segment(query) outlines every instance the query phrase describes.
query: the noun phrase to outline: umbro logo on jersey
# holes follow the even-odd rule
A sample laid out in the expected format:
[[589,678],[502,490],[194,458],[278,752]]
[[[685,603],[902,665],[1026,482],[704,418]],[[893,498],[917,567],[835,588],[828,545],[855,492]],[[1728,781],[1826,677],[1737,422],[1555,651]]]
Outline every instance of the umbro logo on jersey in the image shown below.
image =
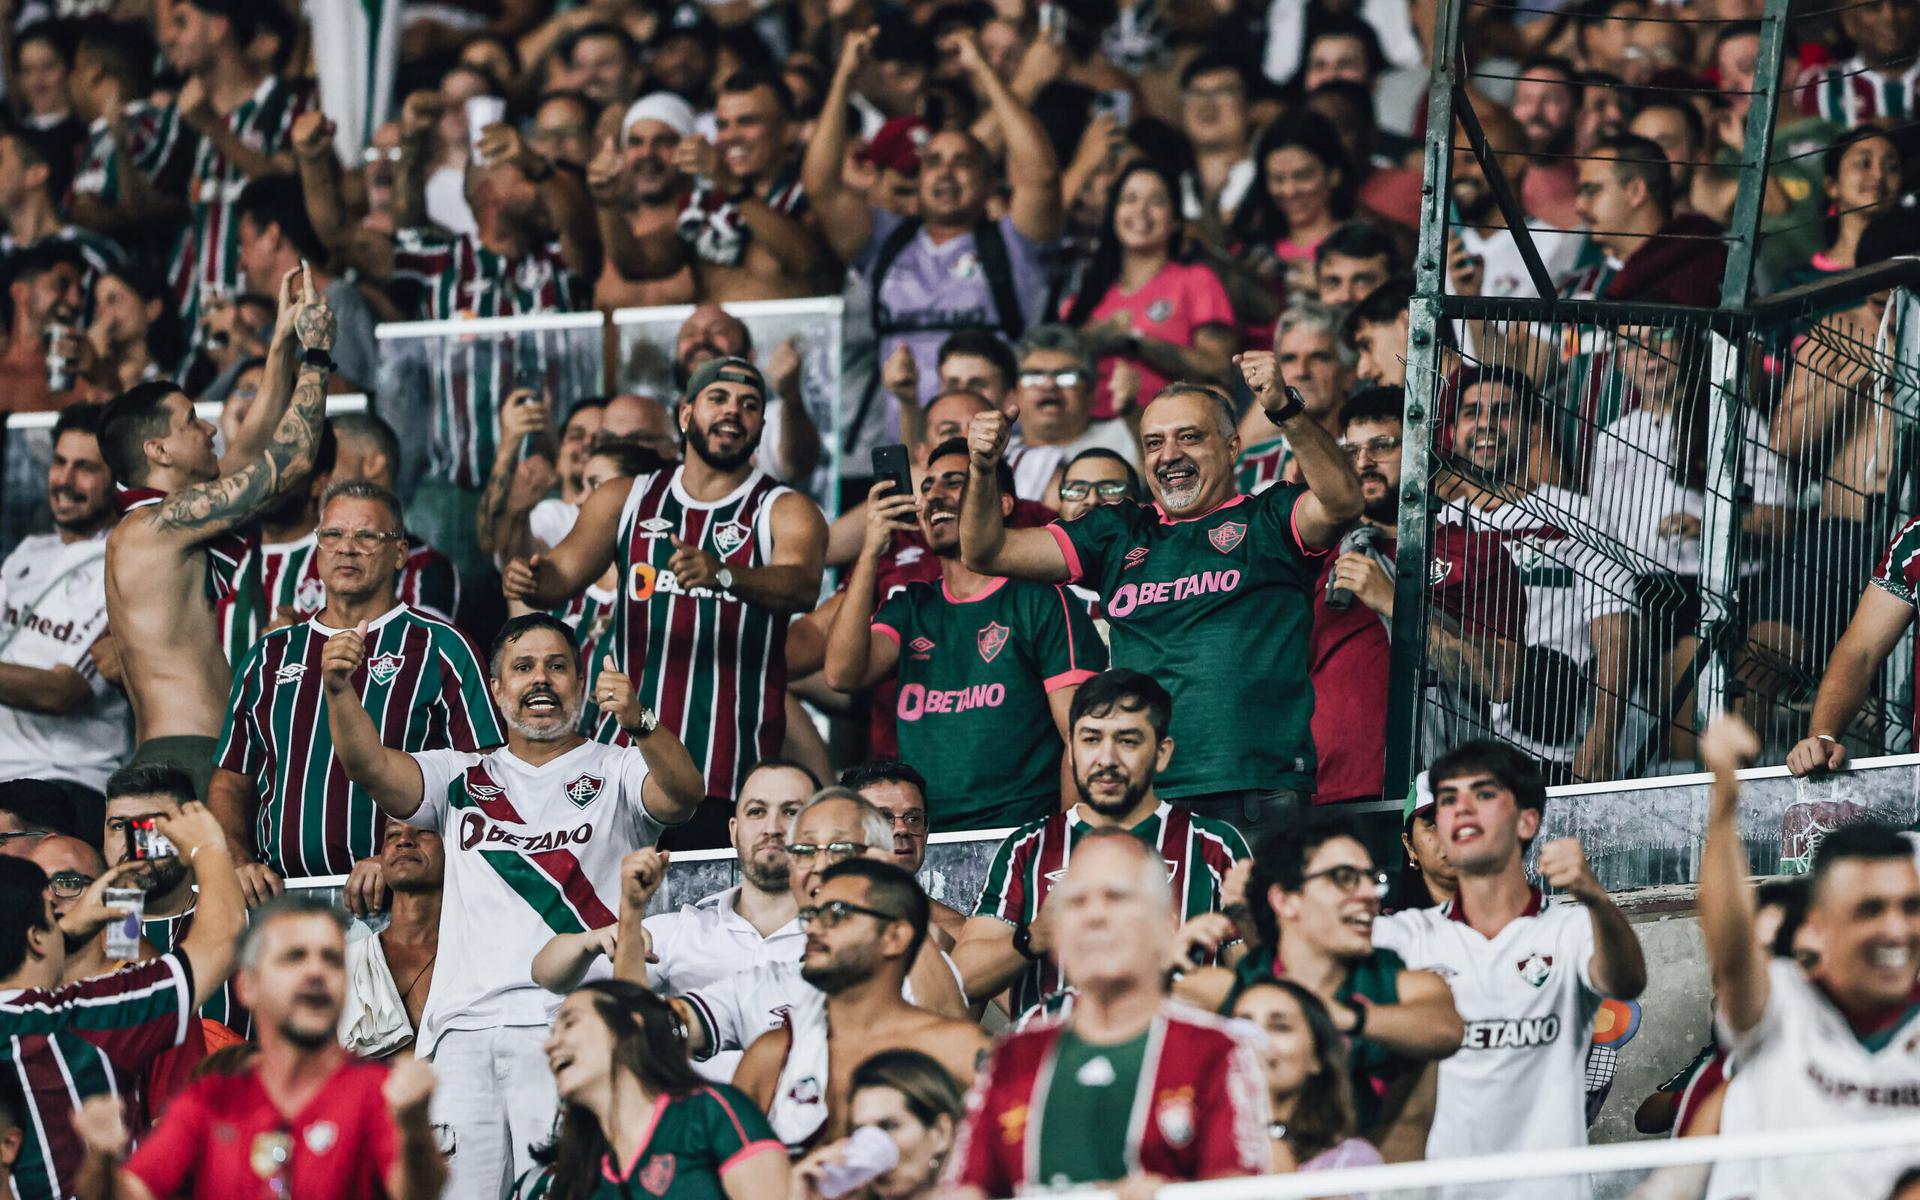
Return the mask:
[[582,774],[567,783],[564,790],[570,801],[582,808],[589,806],[599,795],[604,788],[605,782],[603,778],[587,774]]
[[289,663],[278,669],[275,674],[276,682],[280,684],[292,683],[303,677],[307,669],[304,663]]
[[714,528],[712,535],[713,543],[723,557],[731,555],[750,538],[751,532],[746,526],[736,521],[731,521]]
[[990,622],[989,625],[979,630],[977,634],[977,643],[980,654],[985,662],[991,663],[1006,644],[1010,635],[1009,628],[996,622]]
[[498,786],[482,784],[469,784],[466,788],[469,795],[476,799],[491,799],[503,793],[504,789]]
[[676,527],[671,520],[655,516],[638,521],[638,528],[644,538],[652,539],[665,536]]
[[926,654],[936,647],[936,643],[923,635],[912,640],[909,644],[909,648],[917,654]]
[[1242,542],[1247,530],[1246,524],[1239,522],[1228,522],[1210,530],[1207,535],[1210,543],[1216,550],[1224,554],[1230,552]]
[[1127,570],[1139,565],[1145,561],[1149,555],[1150,547],[1141,546],[1129,550],[1124,557],[1122,570]]
[[1538,988],[1542,987],[1552,974],[1553,957],[1534,953],[1514,964],[1522,980],[1531,986]]
[[390,682],[399,672],[403,664],[403,657],[399,654],[390,652],[371,659],[368,664],[368,675],[375,684],[383,686]]

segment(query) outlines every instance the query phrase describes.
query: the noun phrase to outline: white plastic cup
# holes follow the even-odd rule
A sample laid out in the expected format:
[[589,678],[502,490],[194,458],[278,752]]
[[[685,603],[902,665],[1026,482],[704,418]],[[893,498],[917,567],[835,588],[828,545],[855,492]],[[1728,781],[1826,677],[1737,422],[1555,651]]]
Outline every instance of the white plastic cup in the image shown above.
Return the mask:
[[477,150],[482,131],[492,125],[505,121],[507,105],[503,98],[492,96],[474,96],[465,101],[465,115],[468,127],[469,150]]
[[103,900],[108,908],[128,910],[124,916],[114,921],[106,928],[105,953],[109,959],[128,961],[137,959],[143,925],[145,892],[137,888],[109,888],[104,891]]

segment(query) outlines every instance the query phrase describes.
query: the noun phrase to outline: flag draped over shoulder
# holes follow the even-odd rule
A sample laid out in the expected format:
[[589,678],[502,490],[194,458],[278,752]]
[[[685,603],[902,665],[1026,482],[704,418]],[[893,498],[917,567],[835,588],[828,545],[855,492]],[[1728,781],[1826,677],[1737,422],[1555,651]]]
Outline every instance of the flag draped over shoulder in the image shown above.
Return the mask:
[[401,24],[401,0],[306,0],[305,9],[312,31],[315,63],[323,110],[337,122],[336,150],[350,166],[357,164],[375,129],[384,121],[391,107]]

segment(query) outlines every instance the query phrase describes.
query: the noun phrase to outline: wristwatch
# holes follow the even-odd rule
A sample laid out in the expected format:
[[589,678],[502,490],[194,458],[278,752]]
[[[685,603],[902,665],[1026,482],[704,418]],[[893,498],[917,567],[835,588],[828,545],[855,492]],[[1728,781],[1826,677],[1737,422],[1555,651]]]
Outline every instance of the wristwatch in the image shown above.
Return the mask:
[[1298,389],[1290,385],[1283,385],[1283,394],[1286,403],[1277,411],[1269,411],[1268,416],[1273,424],[1280,425],[1306,411],[1306,403]]
[[650,708],[643,705],[640,708],[637,726],[628,730],[630,734],[642,738],[649,736],[658,728],[659,720],[657,713]]
[[300,361],[303,365],[310,366],[333,373],[337,368],[334,360],[326,350],[312,347],[304,347],[300,356]]
[[721,567],[716,573],[714,578],[716,583],[722,591],[731,593],[734,585],[734,575],[729,567]]
[[1030,927],[1024,923],[1015,926],[1012,938],[1012,947],[1024,957],[1030,960],[1037,960],[1043,957],[1042,953],[1036,951],[1032,946],[1031,942]]

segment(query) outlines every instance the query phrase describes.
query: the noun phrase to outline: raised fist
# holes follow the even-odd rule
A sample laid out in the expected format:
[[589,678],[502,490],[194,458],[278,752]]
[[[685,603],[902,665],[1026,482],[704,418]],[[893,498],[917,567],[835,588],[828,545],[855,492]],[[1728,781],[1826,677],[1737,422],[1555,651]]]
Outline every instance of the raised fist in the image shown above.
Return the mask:
[[968,434],[970,461],[976,469],[990,474],[1003,456],[1010,437],[1014,421],[1018,419],[1019,411],[1017,404],[1009,403],[1004,410],[991,410],[976,414],[971,421]]
[[324,684],[329,692],[339,693],[351,689],[351,677],[364,659],[367,622],[363,620],[355,629],[342,631],[330,637],[323,648],[321,666]]

